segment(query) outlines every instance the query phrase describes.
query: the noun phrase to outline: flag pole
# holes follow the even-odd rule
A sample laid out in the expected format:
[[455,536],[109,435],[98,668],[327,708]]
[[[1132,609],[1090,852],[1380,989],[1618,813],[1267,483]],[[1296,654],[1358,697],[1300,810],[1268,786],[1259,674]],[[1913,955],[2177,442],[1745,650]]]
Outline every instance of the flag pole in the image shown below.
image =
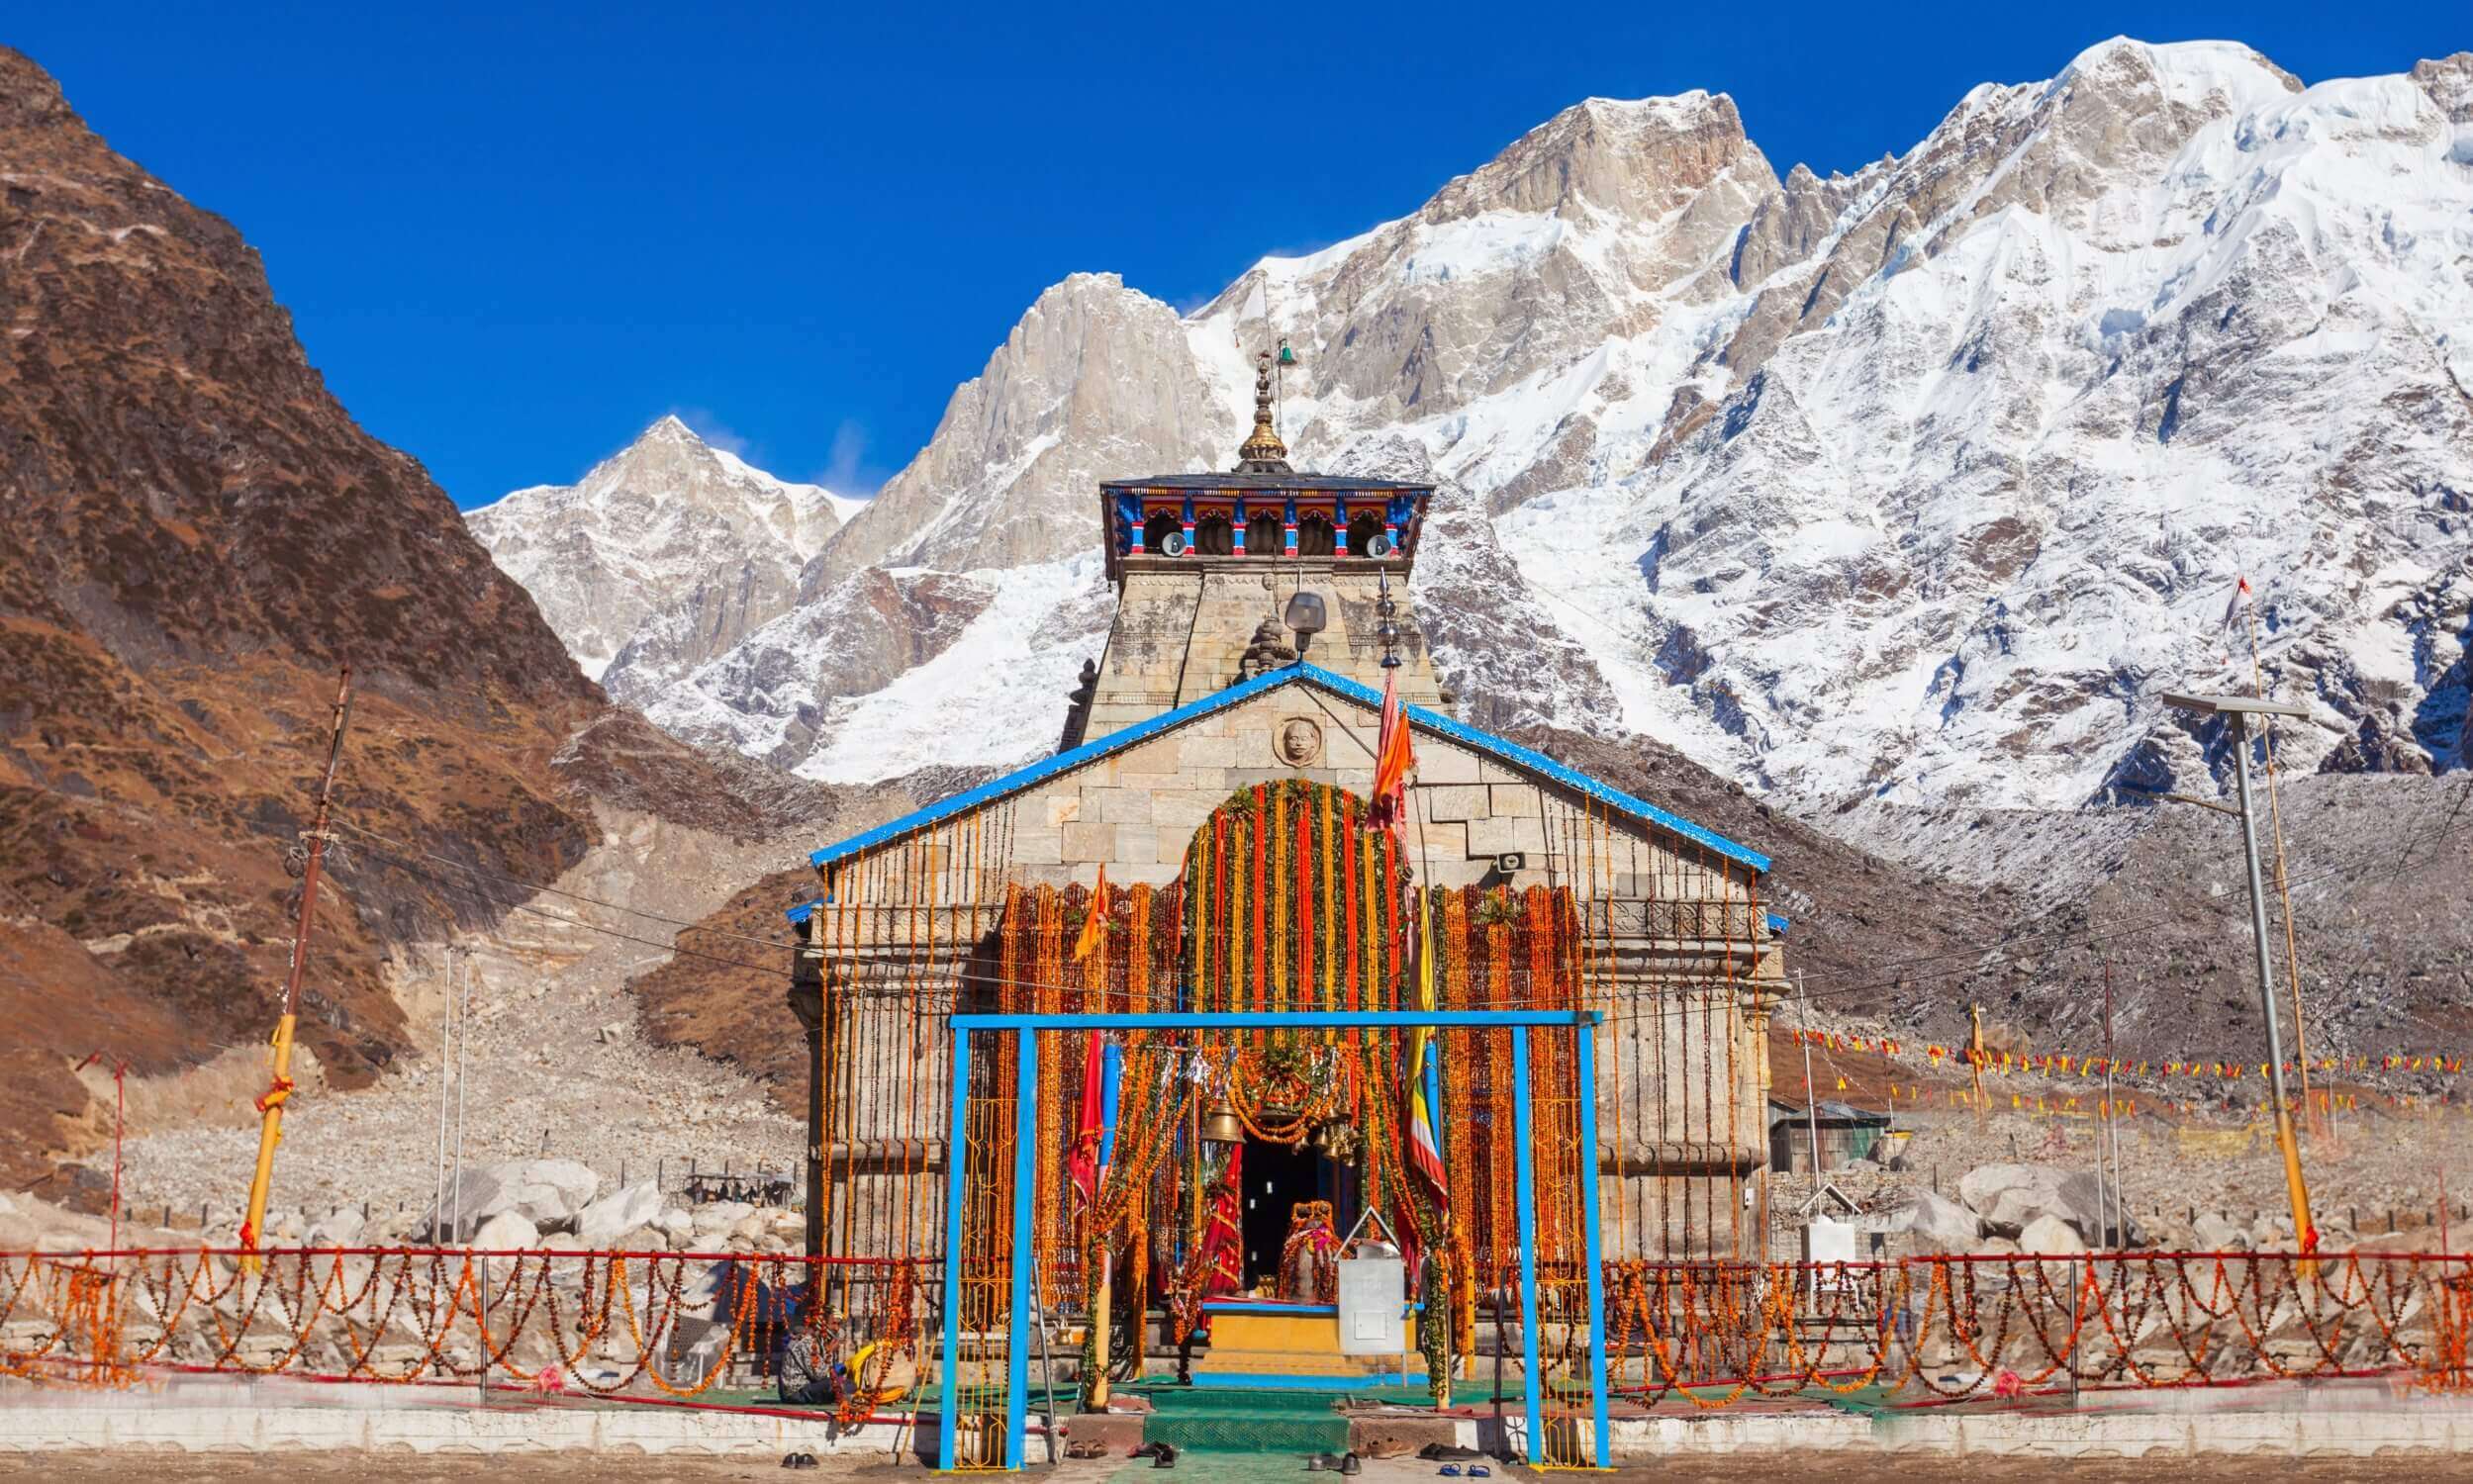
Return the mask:
[[352,701],[350,665],[342,667],[334,700],[330,748],[312,824],[301,838],[307,843],[301,901],[288,976],[273,1037],[270,1086],[255,1102],[261,1114],[260,1139],[243,1220],[238,1235],[242,1271],[257,1273],[265,1210],[270,1188],[275,1150],[280,1142],[284,1103],[295,1087],[290,1075],[300,995],[305,973],[325,847],[330,837],[329,822],[333,790]]

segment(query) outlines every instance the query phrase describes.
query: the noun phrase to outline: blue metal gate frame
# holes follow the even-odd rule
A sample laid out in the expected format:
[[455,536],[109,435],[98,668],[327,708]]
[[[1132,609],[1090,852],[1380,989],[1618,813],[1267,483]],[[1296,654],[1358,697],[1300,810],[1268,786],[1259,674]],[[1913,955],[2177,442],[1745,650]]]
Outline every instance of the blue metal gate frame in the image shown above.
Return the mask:
[[[1529,1033],[1532,1028],[1575,1028],[1575,1058],[1588,1310],[1594,1464],[1609,1467],[1608,1370],[1597,1182],[1594,1027],[1603,1017],[1596,1011],[1402,1011],[1058,1014],[957,1014],[952,1016],[951,1106],[948,1136],[945,1267],[940,1367],[942,1387],[939,1469],[956,1468],[965,1159],[972,1033],[1011,1034],[1017,1042],[1011,1252],[1027,1253],[1032,1240],[1039,1031],[1316,1029],[1508,1028],[1512,1039],[1518,1243],[1521,1262],[1526,1426],[1530,1456],[1539,1456],[1544,1436],[1538,1330]],[[1011,1268],[1004,1466],[1018,1470],[1026,1448],[1030,1262],[1016,1257]]]

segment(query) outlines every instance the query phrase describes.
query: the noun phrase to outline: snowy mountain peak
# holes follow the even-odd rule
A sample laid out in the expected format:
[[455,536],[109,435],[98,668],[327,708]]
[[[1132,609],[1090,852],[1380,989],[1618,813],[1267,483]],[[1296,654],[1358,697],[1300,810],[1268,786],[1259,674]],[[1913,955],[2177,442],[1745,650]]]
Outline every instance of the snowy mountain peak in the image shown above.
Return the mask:
[[2221,746],[2163,711],[2160,689],[2243,682],[2219,616],[2237,576],[2261,595],[2269,684],[2315,709],[2279,743],[2287,767],[2444,769],[2473,765],[2473,56],[2308,87],[2245,46],[2119,39],[2086,49],[2045,81],[1976,86],[1911,147],[1848,173],[1774,172],[1724,94],[1580,102],[1532,129],[1412,213],[1311,253],[1264,258],[1189,317],[1107,275],[1077,275],[1043,293],[950,403],[931,442],[807,570],[802,605],[656,700],[655,719],[835,778],[901,763],[1017,763],[1047,745],[1074,670],[1105,630],[1091,488],[1102,477],[1228,467],[1250,393],[1252,354],[1285,337],[1299,358],[1281,378],[1281,430],[1301,465],[1336,473],[1409,468],[1442,484],[1419,572],[1419,615],[1475,715],[1649,733],[1749,784],[1823,803],[2068,805],[2120,786],[2205,789]]
[[2058,92],[2075,85],[2153,87],[2171,102],[2193,107],[2216,105],[2215,111],[2249,106],[2281,92],[2299,92],[2303,83],[2254,49],[2235,42],[2208,41],[2152,44],[2120,35],[2086,48],[2045,86],[2045,92]]
[[701,663],[787,607],[796,596],[798,571],[820,551],[857,506],[816,485],[786,482],[707,443],[680,417],[667,414],[573,485],[526,487],[465,516],[503,570],[523,585],[583,668],[622,698],[667,665]]

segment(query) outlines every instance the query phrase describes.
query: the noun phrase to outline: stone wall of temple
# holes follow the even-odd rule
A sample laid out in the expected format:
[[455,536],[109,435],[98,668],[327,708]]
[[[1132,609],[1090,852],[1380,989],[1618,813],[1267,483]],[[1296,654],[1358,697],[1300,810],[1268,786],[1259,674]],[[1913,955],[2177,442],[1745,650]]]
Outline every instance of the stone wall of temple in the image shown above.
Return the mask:
[[1128,557],[1085,740],[1096,740],[1124,727],[1206,696],[1245,678],[1246,658],[1265,619],[1273,620],[1277,642],[1293,647],[1294,637],[1279,620],[1290,596],[1301,590],[1322,597],[1329,627],[1311,641],[1305,658],[1321,667],[1379,689],[1384,683],[1377,631],[1380,569],[1387,568],[1397,614],[1400,695],[1411,703],[1440,707],[1442,696],[1422,632],[1409,609],[1406,563],[1325,558]]
[[[1589,937],[1589,1001],[1607,1013],[1596,1035],[1600,1190],[1608,1255],[1681,1258],[1738,1255],[1737,1242],[1758,1242],[1759,1225],[1740,1197],[1764,1157],[1761,1009],[1781,988],[1778,955],[1748,869],[1697,843],[1588,802],[1577,792],[1441,735],[1419,731],[1406,845],[1416,881],[1441,887],[1488,883],[1570,886]],[[1370,708],[1306,683],[1278,688],[1032,787],[1001,803],[1005,878],[1025,885],[1093,884],[1102,871],[1115,886],[1175,881],[1194,831],[1237,789],[1293,777],[1370,791],[1379,718]],[[862,1051],[862,1057],[942,1060],[934,1029],[904,1023],[901,1047]],[[916,934],[916,925],[898,910],[883,919],[898,933]],[[1506,852],[1521,856],[1516,870],[1500,869]],[[850,1134],[876,1134],[865,1118]]]

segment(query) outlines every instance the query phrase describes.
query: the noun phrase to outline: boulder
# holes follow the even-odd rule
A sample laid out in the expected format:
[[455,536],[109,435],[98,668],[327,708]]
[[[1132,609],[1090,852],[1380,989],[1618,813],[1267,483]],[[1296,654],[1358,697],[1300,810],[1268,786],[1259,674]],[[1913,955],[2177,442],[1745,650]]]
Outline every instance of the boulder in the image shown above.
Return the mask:
[[1971,1169],[1959,1182],[1959,1195],[1964,1204],[1982,1219],[1987,1230],[2005,1237],[2018,1237],[2038,1216],[2052,1215],[2069,1224],[2085,1244],[2118,1247],[2138,1246],[2144,1238],[2134,1222],[2125,1221],[2125,1231],[2108,1230],[2112,1203],[2110,1186],[2095,1173],[2040,1164],[1997,1163]]
[[2044,1254],[2084,1252],[2088,1248],[2077,1231],[2067,1222],[2055,1215],[2044,1213],[2025,1225],[2017,1240],[2017,1247],[2022,1252]]
[[567,1225],[594,1198],[600,1179],[588,1166],[568,1159],[526,1159],[506,1161],[462,1172],[450,1185],[446,1199],[422,1217],[419,1229],[442,1240],[457,1240],[503,1212],[518,1213],[537,1229]]
[[2251,1245],[2247,1234],[2218,1212],[2205,1212],[2198,1215],[2193,1224],[2193,1245],[2197,1250],[2207,1252],[2246,1251]]
[[481,1251],[512,1251],[535,1249],[540,1246],[540,1235],[536,1227],[518,1211],[504,1210],[491,1217],[474,1233],[470,1246]]
[[699,1207],[692,1215],[692,1229],[697,1236],[712,1236],[727,1233],[756,1209],[748,1202],[724,1201]]
[[623,1233],[653,1224],[661,1214],[662,1195],[653,1181],[642,1181],[622,1187],[585,1207],[576,1217],[575,1233],[588,1247],[607,1248]]
[[684,1209],[672,1208],[662,1212],[650,1225],[675,1243],[683,1242],[694,1234],[693,1218]]
[[313,1224],[306,1235],[306,1245],[315,1248],[348,1248],[361,1245],[366,1223],[358,1210],[346,1209],[333,1212]]
[[660,1229],[650,1226],[642,1226],[621,1234],[613,1242],[613,1250],[627,1252],[665,1252],[673,1250],[673,1245]]
[[1914,1235],[1919,1246],[1932,1251],[1960,1253],[1972,1251],[1982,1234],[1979,1218],[1967,1208],[1930,1191],[1917,1191],[1914,1204],[1908,1212],[1902,1229]]

